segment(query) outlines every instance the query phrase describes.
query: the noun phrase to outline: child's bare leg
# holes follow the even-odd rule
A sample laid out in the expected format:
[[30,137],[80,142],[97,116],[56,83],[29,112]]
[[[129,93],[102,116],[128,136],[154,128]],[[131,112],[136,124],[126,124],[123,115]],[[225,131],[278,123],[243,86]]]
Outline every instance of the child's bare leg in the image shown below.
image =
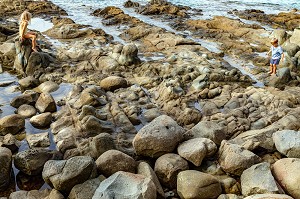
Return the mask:
[[276,64],[273,64],[273,71],[272,69],[273,73],[271,74],[276,74]]
[[36,34],[31,32],[26,34],[25,33],[24,38],[30,38],[32,41],[32,50],[35,52],[37,52],[36,45]]
[[273,67],[271,63],[270,65],[270,72],[269,70],[268,74],[272,74],[273,72]]

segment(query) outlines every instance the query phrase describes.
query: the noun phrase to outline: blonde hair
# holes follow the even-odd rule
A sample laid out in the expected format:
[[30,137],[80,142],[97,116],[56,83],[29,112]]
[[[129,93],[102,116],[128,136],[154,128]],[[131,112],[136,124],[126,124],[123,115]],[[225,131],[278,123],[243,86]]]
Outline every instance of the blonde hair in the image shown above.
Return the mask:
[[20,22],[25,21],[26,21],[30,22],[32,17],[31,13],[27,11],[25,11],[21,14],[20,21]]

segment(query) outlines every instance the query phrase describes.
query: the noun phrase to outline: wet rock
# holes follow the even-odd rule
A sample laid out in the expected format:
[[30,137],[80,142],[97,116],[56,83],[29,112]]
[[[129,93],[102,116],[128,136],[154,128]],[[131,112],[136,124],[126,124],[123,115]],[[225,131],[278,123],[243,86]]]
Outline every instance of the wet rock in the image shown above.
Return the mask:
[[36,102],[35,106],[40,113],[49,112],[55,112],[57,111],[56,104],[52,96],[50,95],[52,94],[46,93],[41,93],[39,97]]
[[58,158],[57,152],[44,149],[29,149],[24,151],[20,152],[15,155],[14,163],[17,169],[28,175],[36,175],[41,174],[41,173],[43,169],[44,165],[48,160]]
[[299,47],[300,45],[300,35],[299,37],[300,33],[300,28],[296,28],[295,30],[294,28],[294,31],[291,37],[290,38],[290,42],[298,45]]
[[25,91],[22,95],[16,97],[11,100],[10,105],[16,108],[18,108],[22,105],[24,104],[33,105],[35,104],[39,96],[39,94],[33,91],[29,90]]
[[0,121],[0,135],[5,135],[10,133],[14,135],[21,131],[25,126],[25,121],[23,117],[17,114],[12,114],[14,115],[9,115],[1,118]]
[[122,152],[117,150],[109,150],[105,152],[96,160],[96,163],[97,167],[101,174],[102,174],[107,177],[108,177],[117,172],[118,171],[123,171],[132,173],[136,173],[135,172],[137,165],[137,164],[133,158]]
[[127,83],[126,79],[122,78],[123,77],[114,76],[110,76],[106,78],[102,80],[101,79],[100,86],[100,87],[104,89],[105,90],[109,91],[113,91],[119,88],[123,88],[127,87],[128,83]]
[[121,171],[119,171],[102,182],[98,188],[97,188],[93,197],[93,199],[102,199],[115,197],[113,198],[118,199],[129,198],[136,199],[156,199],[156,189],[154,184],[150,179],[145,177],[141,175],[129,173]]
[[22,43],[18,40],[16,38],[15,42],[16,54],[17,56],[15,57],[14,66],[17,72],[18,73],[25,76],[26,72],[25,73],[27,64],[28,66],[28,61],[32,51],[31,46],[32,48],[31,40],[29,39],[25,39]]
[[156,118],[150,123],[145,126],[141,129],[139,131],[135,137],[133,141],[133,146],[137,154],[152,157],[158,157],[163,154],[173,151],[178,144],[183,138],[184,129],[177,124],[172,118],[166,115],[163,115]]
[[50,144],[49,133],[47,132],[43,133],[33,134],[28,134],[26,135],[26,139],[30,147],[30,148],[39,147],[46,147],[50,146]]
[[96,168],[95,163],[91,157],[85,156],[78,156],[65,160],[50,160],[46,162],[43,171],[42,175],[45,182],[52,186],[59,191],[67,195],[75,185],[82,183],[89,179],[93,178],[96,174],[95,170]]
[[286,192],[294,198],[300,198],[300,187],[298,183],[297,183],[300,179],[299,171],[300,167],[300,159],[294,158],[285,158],[280,160],[279,160],[273,164],[272,171],[273,175],[277,181]]
[[133,64],[139,64],[141,62],[139,58],[138,57],[138,49],[136,45],[134,44],[128,44],[124,46],[121,52],[121,54],[118,60],[119,64],[126,66],[129,66]]
[[252,166],[244,171],[241,176],[241,181],[242,193],[245,197],[246,196],[257,194],[271,194],[278,193],[281,191],[280,190],[277,186],[276,182],[271,172],[269,163],[264,162],[264,163],[257,164]]
[[24,119],[29,118],[35,115],[36,115],[37,111],[33,106],[25,104],[22,105],[18,108],[17,113],[23,117]]
[[55,91],[59,89],[59,85],[56,83],[52,81],[48,81],[44,82],[41,84],[36,88],[38,92],[43,93],[50,93]]
[[299,131],[287,130],[281,130],[283,131],[278,131],[273,134],[273,139],[277,150],[284,155],[290,158],[300,158],[300,148]]
[[12,134],[7,134],[4,136],[0,136],[0,147],[5,147],[11,150],[13,153],[18,151],[19,147],[21,146],[21,142],[16,139]]
[[102,180],[98,179],[100,178],[96,178],[94,179],[88,180],[81,184],[78,184],[73,187],[68,197],[68,199],[91,199],[93,196],[96,190],[99,186]]
[[26,90],[34,88],[38,86],[39,84],[39,80],[35,78],[32,76],[27,76],[27,77],[20,79],[18,82],[22,89]]
[[170,188],[176,188],[176,182],[178,173],[182,171],[187,170],[189,169],[188,162],[179,156],[180,155],[174,154],[169,153],[164,155],[163,155],[156,160],[154,170],[158,178],[164,187],[165,186],[166,186]]
[[187,160],[191,162],[196,166],[200,166],[202,162],[202,160],[206,157],[212,156],[217,151],[217,147],[215,143],[210,140],[206,138],[195,138],[186,141],[180,144],[177,149],[179,155]]
[[194,170],[187,170],[179,173],[177,179],[177,191],[181,199],[182,198],[190,199],[193,198],[205,199],[208,198],[217,198],[222,192],[222,190],[220,182],[213,176],[212,175],[201,172]]
[[235,144],[231,144],[226,141],[222,141],[221,145],[219,149],[219,160],[218,160],[222,169],[226,172],[235,175],[241,175],[244,170],[261,161],[259,157],[250,151],[247,150],[240,146]]
[[256,194],[243,198],[246,199],[267,199],[265,198],[272,199],[293,199],[293,198],[287,195],[283,194]]
[[139,174],[151,179],[154,183],[156,187],[157,193],[157,197],[160,198],[165,198],[165,194],[161,185],[155,173],[148,163],[144,162],[140,162],[137,168],[137,174]]
[[186,133],[187,134],[194,138],[207,138],[211,140],[218,145],[220,145],[221,141],[226,139],[227,130],[225,126],[221,123],[217,121],[201,121]]
[[4,147],[0,147],[0,166],[1,170],[0,177],[0,191],[3,191],[7,189],[10,183],[12,167],[12,155],[11,151],[7,148]]
[[50,125],[52,121],[52,114],[48,112],[40,114],[39,114],[35,116],[34,116],[30,119],[30,123],[36,128],[46,128],[50,127]]

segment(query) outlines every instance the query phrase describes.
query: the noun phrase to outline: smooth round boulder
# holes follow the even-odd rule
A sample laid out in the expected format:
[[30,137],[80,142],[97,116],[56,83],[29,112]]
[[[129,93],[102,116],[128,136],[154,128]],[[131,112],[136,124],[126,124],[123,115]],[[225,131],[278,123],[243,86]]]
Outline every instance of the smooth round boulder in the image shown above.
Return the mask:
[[0,119],[0,135],[4,135],[9,134],[9,133],[14,135],[21,131],[21,130],[25,128],[25,120],[22,116],[17,114],[12,114],[14,115],[9,115],[4,117]]
[[37,110],[32,106],[30,105],[24,104],[22,105],[18,108],[17,113],[22,116],[22,117],[26,119],[27,118],[29,118],[33,116],[37,113]]
[[188,162],[178,155],[169,153],[164,155],[160,157],[156,160],[154,170],[158,178],[163,185],[168,187],[171,188],[176,188],[177,174],[182,171],[187,170],[189,169]]
[[52,121],[52,114],[49,112],[45,112],[47,113],[42,113],[34,116],[30,119],[30,123],[36,128],[45,128],[49,127]]
[[105,90],[109,91],[113,91],[119,88],[124,88],[128,86],[128,84],[125,78],[124,78],[117,76],[110,76],[108,77],[103,79],[100,83],[100,87],[104,89]]
[[212,141],[206,138],[193,138],[195,139],[188,140],[180,144],[177,149],[179,155],[187,160],[191,162],[196,166],[200,166],[202,162],[202,160],[206,157],[212,156],[217,151],[217,147],[215,143]]
[[42,93],[50,93],[55,91],[59,89],[59,85],[56,83],[52,81],[47,81],[45,82],[44,82],[37,87],[37,90]]
[[172,152],[176,147],[183,139],[184,129],[180,126],[170,117],[166,115],[161,115],[153,120],[142,128],[139,131],[136,135],[133,141],[133,146],[138,156],[139,155],[151,157],[158,157],[164,154]]
[[220,183],[217,178],[209,174],[194,170],[185,170],[187,171],[182,171],[178,174],[177,181],[177,191],[180,197],[180,198],[189,199],[193,199],[197,198],[198,199],[217,198],[222,192],[221,184]]
[[94,195],[92,199],[106,199],[110,198],[119,199],[123,199],[127,198],[134,199],[156,199],[156,188],[152,180],[148,178],[138,174],[134,174],[121,171],[119,171],[114,174],[102,182],[96,190]]
[[24,173],[28,175],[36,175],[41,174],[41,173],[46,162],[54,157],[55,152],[45,149],[27,149],[29,150],[22,151],[16,154],[14,159],[14,163],[15,167]]
[[31,89],[37,87],[39,84],[39,80],[35,78],[32,76],[27,76],[27,77],[20,79],[18,82],[21,88],[25,90]]
[[299,174],[300,166],[300,159],[296,158],[285,158],[277,161],[273,164],[272,171],[274,177],[284,190],[290,195],[294,198],[300,198],[300,183],[299,185],[300,179],[300,172]]
[[41,93],[39,97],[36,102],[35,106],[40,113],[49,112],[56,112],[57,110],[56,104],[52,96],[50,95],[52,94],[46,93]]
[[283,131],[278,131],[273,134],[273,140],[275,144],[276,149],[281,153],[286,156],[290,158],[300,158],[300,133],[299,131],[287,130],[281,130]]
[[96,160],[96,162],[97,168],[101,174],[102,174],[107,177],[108,177],[117,172],[118,171],[123,171],[133,173],[135,173],[136,168],[137,164],[135,160],[133,158],[122,152],[117,150],[109,150],[105,152]]
[[1,170],[0,175],[0,191],[2,191],[6,190],[10,183],[12,167],[12,155],[11,151],[7,148],[4,147],[0,147],[0,166]]
[[77,156],[71,158],[67,160],[50,160],[45,163],[42,175],[45,182],[52,186],[59,191],[67,195],[75,185],[80,184],[84,182],[89,179],[93,178],[97,175],[95,162],[91,157],[87,156]]

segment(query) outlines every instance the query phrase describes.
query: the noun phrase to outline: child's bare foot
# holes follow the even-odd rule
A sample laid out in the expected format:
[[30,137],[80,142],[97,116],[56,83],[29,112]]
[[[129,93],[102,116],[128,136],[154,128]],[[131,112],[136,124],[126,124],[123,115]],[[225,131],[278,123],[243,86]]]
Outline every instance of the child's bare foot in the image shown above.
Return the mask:
[[31,49],[35,52],[37,52],[39,51],[35,48],[33,48]]

